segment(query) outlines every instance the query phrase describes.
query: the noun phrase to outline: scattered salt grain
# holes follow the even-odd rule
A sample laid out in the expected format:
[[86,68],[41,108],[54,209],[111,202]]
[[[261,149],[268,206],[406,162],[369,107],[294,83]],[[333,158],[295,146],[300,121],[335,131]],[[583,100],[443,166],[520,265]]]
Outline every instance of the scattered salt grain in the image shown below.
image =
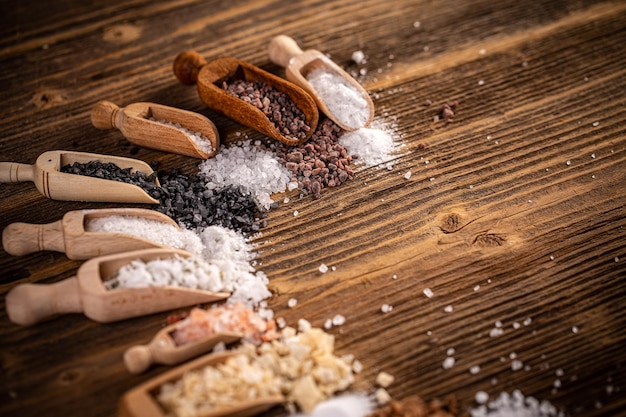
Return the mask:
[[324,324],[323,327],[327,330],[331,329],[332,327],[332,319],[327,319]]
[[446,313],[450,313],[453,312],[453,306],[451,305],[447,305],[444,309],[444,310]]
[[523,362],[519,360],[516,359],[511,362],[511,368],[513,371],[517,371],[522,369],[523,367]]
[[298,216],[299,213],[298,210],[294,210],[293,215],[294,217]]
[[298,301],[298,300],[294,298],[290,298],[287,304],[289,308],[293,308],[297,305]]
[[366,59],[365,55],[362,50],[357,50],[352,53],[351,58],[355,63],[361,65],[366,63]]
[[149,120],[157,122],[161,124],[167,125],[178,129],[185,133],[196,145],[200,150],[204,152],[210,154],[213,150],[211,140],[207,137],[201,132],[194,132],[190,130],[178,123],[173,123],[167,120],[157,119],[150,117]]
[[289,171],[272,153],[252,145],[250,141],[246,141],[237,146],[233,146],[222,149],[215,157],[202,162],[199,166],[200,172],[207,180],[207,189],[222,188],[229,185],[241,187],[258,201],[265,209],[269,209],[273,201],[270,194],[284,192],[291,178]]
[[388,388],[393,382],[395,379],[392,375],[386,372],[380,372],[376,377],[375,381],[377,385],[384,388]]
[[346,318],[343,316],[339,314],[338,314],[334,316],[332,320],[332,324],[335,326],[340,326],[346,323]]
[[390,157],[394,149],[393,137],[383,129],[373,128],[362,128],[355,131],[348,132],[339,138],[339,143],[346,148],[352,154],[358,155],[358,161],[362,162],[366,167],[378,165],[387,161]]
[[599,126],[600,122],[597,121],[592,124],[594,126],[592,127],[596,127]]
[[423,290],[424,295],[429,298],[432,298],[434,294],[432,290],[428,288],[427,288]]
[[327,273],[329,269],[327,265],[323,263],[321,263],[318,269],[320,273]]
[[532,322],[532,318],[528,317],[530,318],[526,318],[523,322],[524,326],[529,326]]
[[356,374],[360,373],[363,369],[363,365],[362,364],[359,360],[355,359],[352,364],[352,371]]
[[571,165],[571,161],[569,160],[567,160],[566,163],[567,166],[570,166]]
[[518,322],[514,322],[513,321],[512,326],[515,329],[519,329],[521,326],[522,325]]
[[357,129],[364,127],[368,120],[370,111],[368,102],[361,92],[339,74],[324,68],[319,68],[308,73],[306,77],[309,82],[336,120],[350,128]]
[[442,366],[445,370],[450,369],[454,366],[455,362],[455,358],[451,357],[448,357],[443,361]]
[[404,176],[404,178],[408,180],[409,179],[410,179],[412,174],[410,170],[409,171],[408,170]]
[[503,334],[503,329],[499,328],[496,327],[496,328],[491,329],[489,333],[489,336],[493,338],[499,336]]
[[616,263],[620,261],[620,258],[616,256],[615,258],[614,256],[614,262],[616,262]]
[[447,356],[453,356],[456,352],[454,348],[448,348],[446,352]]
[[480,285],[476,285],[476,287],[475,285],[473,289],[474,291],[475,292],[476,292],[480,290]]
[[479,87],[480,86],[484,85],[485,81],[483,80],[479,80],[478,83]]
[[477,391],[475,395],[475,399],[476,403],[480,404],[484,404],[488,402],[489,396],[485,391]]
[[575,332],[575,334],[579,332],[579,328],[577,326],[573,326],[571,329],[574,334]]
[[387,391],[383,388],[378,388],[375,392],[375,397],[378,405],[384,405],[390,402],[391,401],[391,397]]
[[346,394],[331,398],[318,404],[309,414],[291,414],[292,417],[362,417],[370,414],[374,410],[375,405],[371,397],[362,393]]
[[480,371],[480,367],[479,365],[475,365],[471,367],[470,368],[469,370],[470,374],[475,375],[479,373]]
[[394,307],[388,304],[384,304],[381,306],[381,310],[383,313],[387,313],[392,311]]

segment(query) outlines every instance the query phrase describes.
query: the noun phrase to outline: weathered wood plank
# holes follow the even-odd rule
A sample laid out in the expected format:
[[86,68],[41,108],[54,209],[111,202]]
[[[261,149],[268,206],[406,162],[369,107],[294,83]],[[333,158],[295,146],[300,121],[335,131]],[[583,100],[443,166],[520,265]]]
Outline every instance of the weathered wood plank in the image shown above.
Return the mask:
[[[362,68],[349,61],[353,50],[362,49],[368,57],[367,74],[358,77],[374,96],[378,120],[392,124],[401,145],[392,169],[360,169],[354,181],[326,190],[318,201],[289,194],[291,202],[271,211],[259,243],[259,266],[271,279],[271,308],[291,324],[304,317],[319,327],[336,314],[346,315],[347,324],[333,329],[338,351],[355,354],[366,366],[356,386],[368,390],[381,369],[397,377],[390,391],[396,399],[416,393],[428,398],[455,394],[468,407],[477,389],[496,393],[517,388],[579,415],[626,415],[624,363],[626,272],[626,110],[620,100],[625,90],[626,7],[620,2],[522,1],[465,1],[457,4],[429,1],[394,2],[254,1],[207,2],[182,0],[160,4],[140,1],[77,5],[4,2],[0,29],[1,159],[30,163],[46,149],[69,149],[130,156],[193,172],[197,161],[131,146],[116,132],[99,132],[89,124],[89,112],[97,100],[108,99],[122,105],[137,101],[152,101],[200,112],[214,119],[226,143],[235,141],[238,130],[260,137],[202,107],[194,88],[179,85],[170,69],[174,57],[184,49],[195,49],[207,57],[234,55],[281,75],[282,70],[269,62],[266,45],[275,34],[289,33],[305,48],[321,49],[352,72]],[[159,366],[140,376],[129,376],[120,360],[125,349],[151,337],[164,322],[167,313],[106,325],[94,323],[77,314],[26,329],[9,323],[2,296],[0,303],[0,415],[114,415],[121,393],[166,369]],[[30,183],[0,185],[1,228],[14,221],[50,223],[72,209],[109,206],[45,200]],[[3,296],[18,282],[54,282],[71,276],[79,264],[59,254],[42,253],[16,258],[2,252],[0,290]],[[453,123],[432,122],[442,103],[459,100]],[[452,347],[456,364],[448,371],[441,368]],[[513,356],[530,368],[512,371]],[[500,320],[504,334],[492,338],[490,334]],[[322,262],[337,269],[324,274],[317,270]],[[384,302],[394,307],[390,314],[379,311]],[[296,309],[286,308],[291,297],[299,299]],[[428,287],[435,293],[429,300],[422,291]]]

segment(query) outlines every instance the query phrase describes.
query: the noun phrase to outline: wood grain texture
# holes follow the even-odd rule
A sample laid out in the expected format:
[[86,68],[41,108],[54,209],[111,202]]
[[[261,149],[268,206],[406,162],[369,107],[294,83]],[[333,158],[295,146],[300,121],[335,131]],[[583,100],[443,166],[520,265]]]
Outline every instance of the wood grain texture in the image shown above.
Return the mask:
[[[225,144],[237,141],[237,131],[259,140],[263,136],[205,108],[193,87],[180,85],[170,68],[177,53],[193,48],[209,60],[226,55],[242,59],[282,77],[285,70],[270,62],[266,47],[273,37],[285,32],[303,48],[324,51],[349,72],[368,71],[357,77],[373,97],[377,121],[393,127],[399,147],[392,168],[357,168],[355,180],[324,191],[319,201],[289,193],[291,202],[269,212],[268,226],[258,239],[258,268],[267,274],[274,294],[268,305],[291,324],[304,317],[318,327],[337,314],[346,316],[346,324],[332,329],[339,353],[352,353],[365,365],[355,387],[370,390],[379,371],[387,371],[397,378],[388,391],[397,399],[416,393],[427,399],[453,394],[468,408],[479,389],[493,394],[518,389],[565,409],[572,416],[626,416],[626,109],[623,98],[626,87],[626,7],[621,1],[510,1],[466,0],[454,3],[431,0],[395,1],[173,1],[29,2],[3,1],[0,30],[0,160],[32,163],[44,151],[60,149],[131,157],[192,173],[198,160],[133,146],[116,131],[99,131],[90,124],[90,110],[101,99],[123,106],[135,102],[153,102],[201,113],[214,121]],[[123,353],[133,345],[148,342],[165,321],[167,312],[110,324],[97,324],[80,315],[68,315],[27,329],[13,325],[6,316],[4,295],[19,283],[54,283],[74,275],[80,263],[50,251],[15,257],[0,252],[0,415],[112,417],[124,392],[172,368],[158,365],[141,375],[130,375],[123,366]],[[66,211],[119,205],[46,200],[31,184],[0,184],[0,228],[14,222],[47,223],[60,220]],[[433,120],[443,104],[458,100],[453,123]],[[355,49],[367,54],[367,64],[359,66],[349,60]],[[441,367],[452,347],[456,361],[451,370]],[[527,369],[512,371],[512,358],[520,360]],[[321,263],[337,268],[323,275],[317,270]],[[287,308],[289,298],[299,299],[296,308]],[[489,336],[501,321],[502,335]],[[386,315],[380,310],[383,303],[394,306]],[[422,294],[427,287],[435,293],[431,299]],[[265,415],[285,415],[279,409]]]

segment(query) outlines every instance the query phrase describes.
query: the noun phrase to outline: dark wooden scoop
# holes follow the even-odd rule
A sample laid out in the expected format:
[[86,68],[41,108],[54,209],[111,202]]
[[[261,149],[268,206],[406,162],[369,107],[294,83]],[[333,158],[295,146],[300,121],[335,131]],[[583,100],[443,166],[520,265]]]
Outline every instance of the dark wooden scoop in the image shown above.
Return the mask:
[[[317,126],[319,115],[316,103],[306,91],[293,83],[267,72],[247,62],[234,58],[220,58],[207,63],[204,58],[194,51],[186,51],[177,56],[173,65],[175,75],[184,84],[192,85],[196,83],[200,98],[208,107],[242,124],[290,146],[298,145],[308,140]],[[260,81],[288,95],[300,110],[304,113],[306,122],[311,128],[304,138],[298,139],[287,137],[280,132],[264,113],[253,105],[234,96],[222,89],[220,85],[224,81],[233,79],[253,82]]]

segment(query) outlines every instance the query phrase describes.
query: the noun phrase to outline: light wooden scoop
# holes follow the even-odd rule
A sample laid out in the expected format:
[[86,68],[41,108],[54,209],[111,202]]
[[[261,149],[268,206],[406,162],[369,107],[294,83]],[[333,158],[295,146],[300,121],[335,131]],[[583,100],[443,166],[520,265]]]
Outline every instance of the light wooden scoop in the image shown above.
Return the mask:
[[170,249],[149,249],[94,258],[81,265],[75,276],[53,284],[20,284],[10,290],[6,297],[6,307],[9,318],[15,324],[28,326],[60,314],[71,313],[83,313],[89,318],[97,322],[106,323],[155,313],[197,304],[208,303],[227,298],[231,294],[224,292],[215,293],[192,289],[166,286],[107,290],[102,280],[112,277],[120,268],[136,259],[146,262],[157,259],[166,259],[177,255],[185,257],[193,256],[185,251]]
[[[109,101],[100,101],[93,108],[91,114],[91,122],[97,129],[105,130],[116,128],[132,143],[144,147],[204,159],[214,156],[219,151],[219,133],[211,120],[197,113],[149,102],[142,102],[134,103],[122,108]],[[211,152],[206,152],[200,148],[188,134],[179,128],[158,122],[161,120],[179,124],[183,127],[193,132],[198,132],[211,141]]]
[[175,323],[160,330],[147,345],[139,345],[129,348],[124,355],[124,362],[128,371],[134,374],[142,373],[155,363],[169,365],[178,364],[207,352],[220,343],[228,344],[241,340],[242,334],[235,332],[221,332],[207,336],[195,341],[181,345],[177,345],[172,336],[177,328],[178,323]]
[[[155,398],[163,384],[181,379],[186,372],[222,363],[228,358],[236,354],[232,352],[219,352],[205,355],[162,374],[126,392],[120,401],[118,417],[166,417],[167,413]],[[284,402],[283,396],[278,395],[266,398],[250,400],[234,404],[230,407],[217,409],[203,413],[201,417],[248,417],[256,415]]]
[[[123,169],[131,168],[131,172],[139,171],[144,173],[148,178],[154,171],[144,162],[136,159],[91,153],[57,150],[42,153],[37,159],[34,165],[11,162],[0,162],[0,183],[12,183],[32,181],[40,193],[47,197],[55,200],[76,201],[137,203],[159,204],[159,202],[151,197],[141,187],[128,183],[61,172],[61,167],[75,162],[82,163],[97,161],[104,163],[112,163]],[[156,186],[160,186],[155,174],[154,181]]]
[[[184,84],[197,84],[197,88],[200,99],[210,108],[242,124],[290,146],[298,145],[306,141],[316,129],[319,117],[317,106],[315,102],[305,90],[290,82],[265,71],[247,62],[234,58],[219,58],[207,63],[205,59],[195,51],[186,51],[177,56],[173,65],[175,76]],[[304,113],[306,122],[311,128],[304,138],[298,139],[287,137],[281,133],[261,110],[222,89],[221,82],[234,79],[253,82],[260,81],[288,95],[298,108]]]
[[[285,68],[287,79],[305,89],[315,100],[320,110],[344,130],[353,131],[359,128],[369,126],[374,117],[375,109],[371,98],[365,89],[352,77],[339,66],[320,51],[310,50],[303,51],[292,37],[280,35],[272,39],[269,45],[269,55],[272,62]],[[359,92],[366,101],[369,109],[369,114],[366,123],[362,126],[348,126],[340,120],[329,109],[324,99],[306,78],[311,71],[322,68],[341,77]]]
[[150,209],[132,208],[108,208],[104,209],[89,209],[70,211],[65,214],[61,220],[46,224],[13,223],[8,225],[2,232],[2,242],[4,250],[12,256],[21,256],[40,251],[54,251],[64,253],[69,259],[78,260],[84,260],[99,256],[150,248],[164,248],[157,243],[130,234],[109,232],[92,232],[85,230],[89,220],[113,216],[131,216],[161,222],[179,228],[175,221],[166,215]]

